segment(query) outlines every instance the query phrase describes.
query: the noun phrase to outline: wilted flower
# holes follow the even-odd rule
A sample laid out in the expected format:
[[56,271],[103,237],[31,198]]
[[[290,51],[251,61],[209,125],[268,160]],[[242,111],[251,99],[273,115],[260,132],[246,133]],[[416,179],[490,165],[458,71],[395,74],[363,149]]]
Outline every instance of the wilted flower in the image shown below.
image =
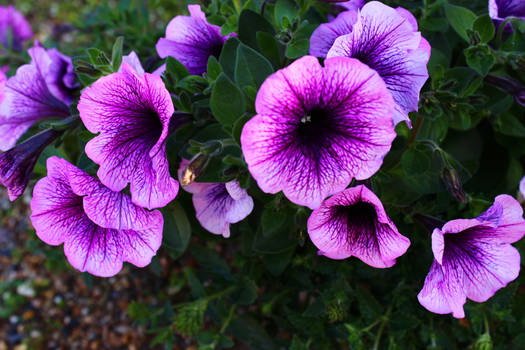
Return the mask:
[[12,49],[20,50],[24,41],[32,37],[33,33],[29,24],[22,14],[11,5],[9,6],[0,6],[0,43],[4,48],[8,48],[10,38],[11,40]]
[[199,5],[187,5],[191,16],[177,16],[170,21],[166,29],[166,38],[160,38],[156,45],[157,52],[161,58],[172,56],[182,63],[188,69],[191,74],[200,75],[207,71],[207,64],[209,56],[214,56],[218,58],[222,49],[224,42],[230,37],[236,35],[221,36],[221,31],[220,27],[208,23],[204,14]]
[[430,46],[418,31],[417,22],[410,12],[402,8],[394,9],[381,3],[375,1],[365,4],[360,11],[345,11],[330,23],[320,25],[313,33],[311,39],[310,53],[315,56],[326,57],[332,57],[343,56],[356,58],[378,72],[384,80],[396,103],[395,113],[393,118],[395,124],[405,120],[410,126],[409,112],[417,110],[420,90],[428,78],[427,63],[430,56]]
[[12,148],[20,137],[35,123],[47,118],[67,118],[70,114],[68,106],[73,100],[72,90],[77,87],[71,61],[69,57],[63,55],[55,49],[46,50],[39,45],[27,50],[32,59],[30,64],[23,65],[17,69],[16,75],[8,79],[4,87],[4,99],[0,107],[0,149],[5,151]]
[[166,141],[171,129],[177,126],[180,120],[174,117],[174,109],[171,97],[160,77],[147,73],[140,75],[129,65],[123,61],[121,72],[102,77],[82,92],[78,108],[83,123],[90,132],[101,134],[88,142],[85,149],[87,156],[100,166],[97,174],[102,183],[114,191],[121,191],[129,183],[133,203],[150,209],[164,206],[176,197],[178,190],[178,182],[170,176],[169,167],[166,152]]
[[[230,235],[230,224],[236,223],[244,219],[252,212],[254,204],[252,197],[248,195],[247,191],[239,186],[238,181],[234,180],[226,183],[210,183],[192,182],[182,188],[193,194],[192,198],[198,221],[205,229],[212,233],[222,235],[227,239]],[[183,179],[183,175],[189,163],[187,160],[182,160],[179,170],[179,181],[184,184]]]
[[104,186],[96,179],[62,159],[52,157],[47,160],[48,174],[35,185],[31,207],[32,212],[31,219],[38,237],[48,244],[57,245],[64,243],[64,253],[72,266],[81,271],[86,271],[96,276],[107,277],[115,275],[121,270],[123,262],[128,262],[140,267],[148,265],[161,244],[162,238],[163,218],[159,211],[150,212],[133,204],[128,195],[112,191]]
[[511,17],[517,17],[525,19],[525,1],[521,0],[489,0],[488,7],[489,12],[489,16],[494,20],[497,25],[501,24],[506,18]]
[[11,201],[15,200],[22,195],[29,181],[34,168],[35,164],[43,150],[59,136],[61,132],[50,129],[33,136],[11,149],[0,154],[0,184],[8,189],[8,194]]
[[353,178],[366,179],[373,175],[381,166],[384,156],[390,149],[395,134],[392,118],[394,103],[383,81],[377,73],[355,59],[343,57],[327,59],[323,68],[315,57],[305,56],[267,78],[259,90],[256,100],[256,115],[244,125],[241,137],[242,150],[250,172],[264,192],[275,193],[282,191],[292,202],[315,209],[320,205],[323,199],[346,188]]
[[371,266],[378,268],[392,267],[396,263],[396,258],[404,254],[410,245],[409,239],[399,233],[397,228],[387,215],[381,202],[377,196],[364,185],[355,187],[349,188],[336,194],[322,203],[321,207],[315,209],[308,220],[308,232],[312,241],[319,250],[319,254],[334,259],[343,259],[354,256]]
[[517,80],[506,76],[493,74],[486,74],[485,81],[505,91],[514,96],[515,101],[520,105],[525,107],[525,87]]
[[435,259],[425,280],[424,286],[418,296],[419,302],[430,311],[440,314],[452,313],[455,318],[464,318],[463,306],[467,298],[479,302],[483,302],[490,298],[498,290],[517,278],[520,268],[520,254],[511,244],[521,239],[525,233],[525,221],[522,216],[523,211],[519,203],[513,198],[507,195],[499,195],[492,206],[480,216],[474,219],[458,219],[447,222],[441,229],[435,228],[432,237],[432,248]]

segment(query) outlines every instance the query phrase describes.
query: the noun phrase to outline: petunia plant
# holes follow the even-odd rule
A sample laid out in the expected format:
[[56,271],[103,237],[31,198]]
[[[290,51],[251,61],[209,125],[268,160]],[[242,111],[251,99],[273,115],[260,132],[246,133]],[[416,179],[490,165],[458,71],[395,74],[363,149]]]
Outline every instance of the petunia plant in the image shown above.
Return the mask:
[[29,22],[12,6],[0,7],[0,76],[0,182],[15,206],[22,197],[30,201],[33,238],[64,252],[64,261],[91,284],[103,277],[119,278],[121,270],[157,275],[160,287],[152,305],[130,304],[129,316],[154,335],[152,344],[170,348],[193,341],[203,349],[241,348],[266,349],[492,349],[525,348],[520,320],[525,316],[524,281],[520,274],[520,254],[523,250],[525,186],[525,5],[522,0],[423,1],[215,0],[181,6],[162,0],[98,5],[73,24],[71,45],[61,35],[34,35]]

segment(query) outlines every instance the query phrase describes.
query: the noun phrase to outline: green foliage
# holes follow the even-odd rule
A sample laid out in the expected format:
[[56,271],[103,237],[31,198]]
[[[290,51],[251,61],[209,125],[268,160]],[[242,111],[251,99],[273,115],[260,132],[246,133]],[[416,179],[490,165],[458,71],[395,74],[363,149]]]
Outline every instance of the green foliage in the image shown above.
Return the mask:
[[[189,338],[202,349],[219,349],[246,346],[253,349],[520,349],[525,348],[523,325],[525,302],[523,275],[485,303],[466,302],[466,320],[433,314],[422,308],[416,299],[432,261],[430,234],[418,219],[421,215],[446,220],[478,216],[500,192],[515,195],[525,167],[525,111],[512,92],[490,82],[490,75],[509,77],[525,86],[525,22],[515,19],[506,21],[514,29],[510,33],[495,27],[487,12],[487,0],[398,0],[385,1],[389,6],[407,8],[417,19],[422,35],[432,45],[428,81],[422,89],[418,111],[411,113],[412,129],[401,123],[396,128],[398,135],[379,172],[369,182],[402,234],[410,238],[412,245],[391,269],[374,269],[353,258],[337,261],[318,256],[305,228],[311,210],[294,205],[281,196],[262,193],[248,172],[239,144],[243,126],[255,113],[256,91],[269,75],[309,52],[309,35],[334,12],[332,4],[314,0],[212,0],[202,5],[209,21],[221,27],[222,34],[238,33],[227,41],[218,56],[209,58],[205,76],[191,76],[184,65],[172,57],[162,60],[155,54],[155,44],[171,18],[186,11],[182,3],[164,0],[91,2],[77,8],[65,1],[56,5],[74,25],[73,42],[51,37],[43,43],[56,45],[66,54],[74,56],[74,66],[83,87],[119,69],[123,55],[134,49],[149,72],[166,63],[163,79],[172,96],[176,111],[193,114],[196,123],[179,129],[167,143],[172,175],[176,174],[180,159],[204,158],[198,182],[224,182],[236,179],[254,197],[255,209],[244,221],[231,226],[231,237],[227,239],[206,232],[195,217],[191,196],[181,189],[175,201],[162,210],[164,221],[163,246],[155,268],[160,280],[154,304],[130,303],[127,315],[153,335],[153,343],[169,348],[182,344]],[[72,142],[66,138],[46,150],[34,169],[37,176],[45,176],[45,159],[53,154],[68,158],[91,173],[97,170],[81,150],[92,135],[81,129]],[[27,300],[16,293],[17,285],[1,285],[0,318],[16,312]],[[66,268],[61,251],[36,247],[46,254],[48,268],[59,270]],[[22,0],[27,12],[41,4]],[[520,252],[525,252],[525,243],[516,244]],[[20,55],[15,60],[25,62],[27,57]],[[168,267],[161,261],[166,257],[170,260]]]

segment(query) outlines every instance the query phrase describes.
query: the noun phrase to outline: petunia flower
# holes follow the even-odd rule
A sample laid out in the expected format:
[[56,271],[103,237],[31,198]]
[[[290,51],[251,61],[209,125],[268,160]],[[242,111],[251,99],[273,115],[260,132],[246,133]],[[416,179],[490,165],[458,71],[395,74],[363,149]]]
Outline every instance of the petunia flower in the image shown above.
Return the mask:
[[525,199],[525,176],[520,180],[519,187],[519,192],[524,199]]
[[221,52],[224,42],[229,38],[236,35],[235,33],[226,36],[222,36],[220,27],[208,23],[205,16],[199,5],[187,5],[191,16],[177,16],[170,21],[166,29],[166,38],[160,38],[156,45],[157,52],[162,59],[171,56],[175,58],[183,64],[189,70],[190,74],[199,75],[207,71],[207,63],[210,56],[218,58]]
[[394,117],[394,124],[404,121],[410,126],[409,112],[418,110],[419,93],[428,77],[427,63],[430,56],[430,46],[418,31],[417,22],[410,12],[402,8],[395,9],[376,1],[372,1],[363,6],[359,12],[353,11],[345,11],[330,23],[320,25],[313,33],[310,40],[311,44],[310,54],[321,57],[334,57],[343,56],[356,58],[378,72],[385,82],[394,99],[396,106]]
[[398,229],[388,216],[379,198],[363,184],[345,190],[336,194],[323,202],[320,208],[314,210],[309,219],[307,225],[309,235],[312,241],[319,250],[319,254],[332,259],[343,259],[354,256],[371,266],[378,268],[385,268],[393,266],[397,258],[405,253],[410,244],[409,239],[399,233]]
[[[226,183],[211,183],[193,182],[183,187],[184,190],[193,194],[192,199],[196,213],[196,216],[200,224],[211,233],[221,235],[227,239],[230,235],[230,224],[240,222],[252,212],[254,205],[252,197],[248,195],[247,191],[239,186],[238,181],[234,180]],[[180,165],[178,173],[179,177],[179,182],[184,183],[183,178],[183,173],[189,162],[183,159]]]
[[[488,5],[489,15],[498,26],[506,19],[510,17],[517,17],[525,20],[525,1],[521,0],[489,0]],[[507,30],[511,30],[510,24]]]
[[8,48],[9,44],[9,36],[11,36],[11,48],[15,50],[21,50],[23,42],[32,37],[33,33],[30,25],[24,17],[14,6],[10,5],[11,6],[0,6],[0,43],[4,48]]
[[16,75],[7,80],[4,87],[4,99],[0,107],[0,150],[7,150],[12,148],[20,137],[34,124],[46,118],[65,118],[71,116],[68,106],[73,100],[73,91],[77,86],[70,58],[63,55],[55,49],[46,50],[38,45],[28,50],[28,52],[32,59],[30,64],[23,65],[17,69]]
[[380,168],[384,156],[390,149],[395,134],[392,118],[394,103],[383,81],[377,73],[355,59],[343,57],[325,59],[323,68],[315,57],[305,56],[268,77],[259,89],[256,99],[256,115],[245,124],[241,136],[242,149],[250,172],[264,192],[273,194],[283,190],[286,197],[294,203],[315,209],[320,206],[323,199],[346,188],[354,177],[360,180],[369,178]]
[[166,152],[167,136],[178,126],[182,119],[175,114],[171,97],[160,77],[147,73],[140,75],[127,63],[123,61],[121,71],[101,78],[82,92],[78,106],[80,117],[88,130],[99,135],[88,142],[85,149],[87,156],[100,166],[97,174],[102,183],[114,191],[122,191],[130,182],[130,190],[133,202],[140,206],[150,209],[164,206],[176,197],[179,185],[177,181],[171,177]]
[[50,129],[33,136],[9,150],[0,154],[0,184],[8,189],[9,200],[13,201],[22,195],[29,181],[35,165],[42,151],[59,136],[61,132]]
[[160,247],[162,239],[163,218],[159,211],[150,212],[133,204],[128,195],[119,192],[115,192],[100,184],[98,180],[82,171],[63,159],[52,157],[47,160],[48,174],[35,185],[31,207],[32,212],[31,219],[38,237],[46,243],[52,245],[64,244],[64,252],[71,265],[76,269],[102,277],[113,276],[120,271],[124,261],[139,267],[147,266]]
[[440,314],[452,313],[454,317],[461,318],[465,316],[463,306],[468,298],[477,302],[485,302],[499,290],[518,277],[520,266],[520,254],[511,244],[521,239],[525,233],[525,222],[520,204],[513,198],[507,195],[499,195],[492,206],[488,210],[478,217],[473,219],[460,219],[449,221],[441,229],[435,228],[432,235],[432,250],[434,254],[434,259],[421,291],[418,296],[419,302],[429,311]]

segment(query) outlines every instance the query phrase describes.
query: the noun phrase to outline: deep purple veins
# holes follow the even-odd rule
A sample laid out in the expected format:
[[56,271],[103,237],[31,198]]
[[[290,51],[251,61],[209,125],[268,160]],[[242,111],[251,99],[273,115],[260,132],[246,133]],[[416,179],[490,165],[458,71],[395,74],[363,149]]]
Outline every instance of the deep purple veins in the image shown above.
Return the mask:
[[525,19],[525,1],[521,0],[489,0],[488,7],[490,16],[495,22],[499,24],[504,20],[509,17],[517,17]]
[[224,43],[227,39],[236,34],[232,34],[222,37],[220,27],[208,23],[204,14],[199,5],[187,5],[191,16],[177,16],[171,20],[166,29],[166,37],[158,40],[156,47],[157,52],[161,58],[172,56],[182,63],[188,69],[191,74],[200,75],[206,72],[208,59],[211,56],[218,58],[222,49]]
[[8,79],[4,87],[4,98],[0,106],[0,150],[7,150],[13,147],[21,136],[34,124],[46,118],[67,118],[70,114],[68,106],[73,100],[73,93],[77,85],[70,58],[61,54],[55,49],[46,50],[38,45],[28,50],[32,60],[30,64],[23,65],[17,69],[16,75]]
[[24,41],[31,38],[33,35],[30,25],[24,17],[14,6],[10,5],[11,6],[0,6],[0,44],[5,48],[9,48],[9,44],[11,44],[11,49],[20,50]]
[[[254,205],[252,197],[248,195],[247,191],[239,186],[238,181],[234,180],[227,183],[205,183],[193,182],[183,187],[184,190],[193,194],[192,198],[198,221],[205,229],[214,234],[219,234],[226,238],[230,237],[230,224],[236,223],[244,219],[252,212]],[[179,170],[179,180],[182,184],[183,172],[189,162],[186,160],[182,160]]]
[[29,181],[35,165],[42,151],[59,136],[61,132],[50,129],[35,135],[7,151],[0,154],[0,185],[7,187],[9,198],[12,202],[22,195]]
[[485,212],[475,219],[460,219],[447,222],[441,229],[436,228],[432,235],[432,248],[434,255],[434,260],[418,298],[421,304],[430,311],[440,314],[452,313],[454,317],[462,319],[465,315],[463,308],[467,298],[477,302],[485,302],[499,290],[518,277],[520,266],[520,254],[511,244],[521,239],[525,233],[525,222],[520,204],[513,198],[507,195],[501,195],[496,197],[494,204]]
[[320,206],[323,199],[346,188],[352,179],[367,179],[378,170],[395,137],[395,133],[392,118],[394,104],[390,93],[377,73],[355,59],[343,57],[327,59],[323,68],[315,57],[306,56],[268,77],[259,90],[256,100],[257,115],[245,124],[241,137],[242,150],[250,172],[264,192],[275,193],[282,191],[292,202],[315,209]]
[[48,174],[35,185],[31,207],[32,212],[31,219],[38,237],[48,244],[53,245],[64,244],[64,253],[72,266],[81,271],[86,271],[96,276],[107,277],[117,274],[125,261],[140,267],[148,265],[160,246],[162,241],[163,218],[159,211],[148,211],[133,204],[128,195],[110,190],[94,178],[62,159],[52,157],[47,160]]
[[320,57],[332,57],[343,56],[356,58],[378,72],[384,80],[396,103],[394,122],[406,121],[410,126],[409,112],[417,110],[420,90],[428,78],[428,72],[426,66],[430,56],[430,46],[418,31],[417,22],[410,12],[402,8],[394,9],[376,1],[372,1],[363,6],[360,11],[353,10],[343,12],[336,18],[330,22],[319,26],[312,35],[311,39],[310,54]]
[[378,268],[384,268],[394,266],[397,257],[403,255],[410,245],[409,239],[400,234],[394,224],[387,215],[381,202],[374,193],[363,185],[350,188],[336,194],[322,203],[321,207],[314,210],[308,221],[308,232],[312,241],[319,250],[319,254],[334,259],[343,259],[354,256],[371,266]]
[[175,114],[171,97],[160,77],[147,73],[140,75],[129,64],[123,62],[121,71],[101,78],[82,92],[78,106],[81,119],[88,130],[93,133],[101,133],[86,144],[86,155],[100,166],[97,174],[102,183],[114,191],[121,191],[129,183],[133,203],[149,209],[162,207],[174,199],[178,191],[178,182],[171,177],[166,152],[166,144],[169,134],[180,122],[180,114]]

